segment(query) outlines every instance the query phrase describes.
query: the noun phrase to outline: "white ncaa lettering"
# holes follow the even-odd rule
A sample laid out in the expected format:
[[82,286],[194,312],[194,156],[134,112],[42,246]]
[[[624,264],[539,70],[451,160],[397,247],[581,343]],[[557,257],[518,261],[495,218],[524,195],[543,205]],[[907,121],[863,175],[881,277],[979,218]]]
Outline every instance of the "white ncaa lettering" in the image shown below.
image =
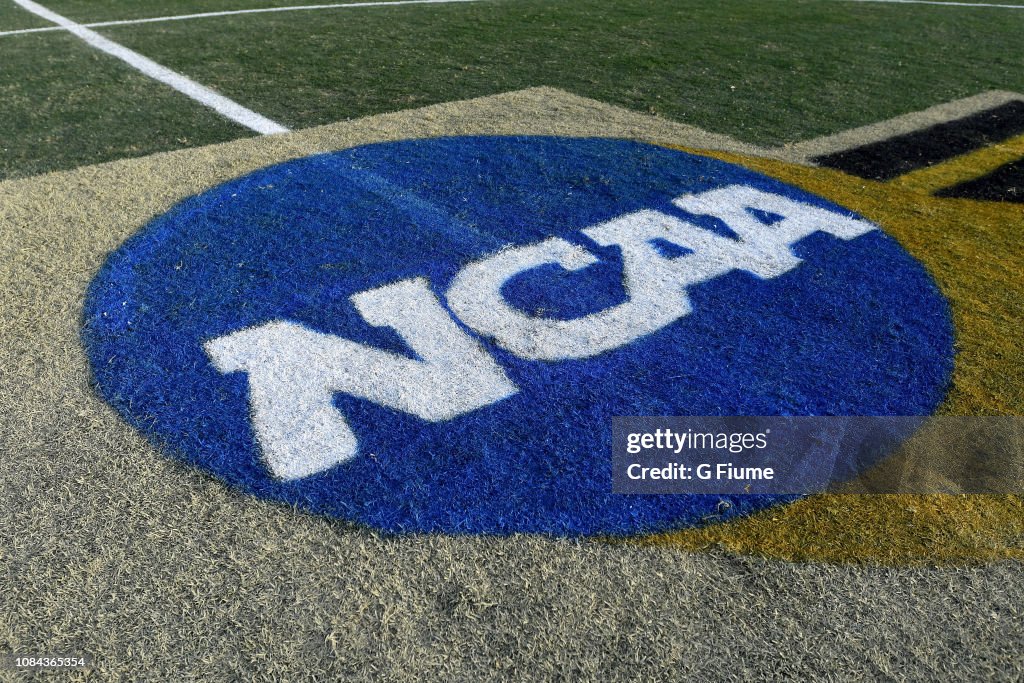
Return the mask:
[[203,347],[221,373],[248,372],[251,418],[265,461],[275,476],[286,481],[308,476],[355,457],[359,444],[344,416],[333,405],[334,394],[342,392],[414,415],[429,422],[445,421],[513,395],[518,391],[495,361],[453,321],[430,290],[426,279],[414,278],[357,294],[350,298],[361,315],[370,325],[393,328],[419,357],[419,361],[354,342],[338,336],[319,333],[288,321],[275,321],[207,341]]
[[[691,222],[654,211],[638,211],[582,231],[601,246],[618,246],[622,255],[627,302],[571,321],[531,315],[512,307],[501,294],[502,287],[514,277],[541,265],[556,264],[569,271],[579,270],[597,262],[597,258],[580,248],[560,239],[505,250],[462,268],[445,295],[452,310],[465,324],[521,358],[549,361],[588,358],[616,348],[666,327],[692,311],[685,288],[740,268],[766,279],[784,274],[802,261],[789,250],[791,245],[815,231],[824,231],[847,240],[873,229],[872,224],[745,186],[735,185],[677,199],[673,203],[686,212],[720,218],[739,238],[724,238]],[[693,252],[676,258],[666,258],[655,247],[656,239],[669,242]],[[756,209],[781,216],[778,222],[766,226],[747,210]]]
[[[620,244],[624,266],[624,286],[629,299],[624,303],[580,318],[564,320],[532,316],[514,308],[502,296],[501,289],[512,277],[544,264],[557,264],[568,270],[579,270],[597,262],[597,257],[560,239],[551,239],[539,244],[509,249],[463,268],[454,280],[446,295],[450,307],[463,322],[484,336],[494,337],[498,344],[520,357],[533,360],[557,360],[589,357],[617,348],[666,326],[690,312],[689,301],[679,281],[679,269],[659,254],[650,241],[656,237],[668,239],[688,229],[679,219],[652,211],[641,211],[624,216],[583,232],[601,245]],[[705,236],[720,239],[708,232],[698,230],[694,242]]]
[[[735,254],[734,268],[743,269],[766,279],[775,278],[800,264],[802,260],[792,254],[790,247],[800,240],[816,232],[824,232],[844,240],[850,240],[875,229],[874,225],[869,222],[744,185],[733,185],[697,194],[680,197],[673,201],[674,206],[693,214],[713,216],[723,221],[739,238]],[[750,213],[752,209],[779,216],[780,220],[767,226]]]
[[[445,295],[450,308],[469,328],[523,359],[549,361],[586,358],[612,350],[674,323],[692,311],[686,288],[739,269],[765,279],[776,278],[802,263],[790,247],[818,230],[847,241],[876,229],[872,223],[750,187],[734,185],[674,199],[673,205],[690,214],[719,218],[738,238],[723,237],[686,219],[650,210],[637,211],[581,231],[598,245],[620,249],[626,302],[571,320],[530,315],[509,304],[501,290],[515,276],[548,264],[570,271],[581,271],[599,262],[594,254],[561,238],[551,238],[536,244],[506,248],[460,269]],[[355,457],[359,442],[342,414],[333,405],[334,394],[345,393],[433,422],[446,421],[514,395],[518,389],[480,344],[462,330],[438,301],[425,278],[413,278],[352,295],[351,302],[370,325],[393,328],[419,358],[413,359],[279,320],[210,340],[203,347],[221,373],[248,372],[252,423],[267,466],[278,479],[290,480],[309,476]],[[660,240],[687,250],[681,257],[667,257],[657,249]],[[754,216],[751,209],[778,217],[769,224]]]

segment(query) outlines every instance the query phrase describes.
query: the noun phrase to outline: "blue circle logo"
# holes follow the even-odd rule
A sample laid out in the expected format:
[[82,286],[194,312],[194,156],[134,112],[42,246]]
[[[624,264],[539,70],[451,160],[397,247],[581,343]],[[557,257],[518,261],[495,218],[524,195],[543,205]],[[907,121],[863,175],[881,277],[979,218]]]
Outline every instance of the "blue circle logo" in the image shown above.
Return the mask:
[[718,160],[631,141],[545,137],[459,137],[378,144],[291,161],[239,178],[185,201],[146,226],[109,257],[87,293],[83,336],[99,393],[166,453],[211,472],[239,490],[393,532],[627,534],[682,527],[750,512],[784,500],[773,496],[684,496],[637,496],[612,494],[611,417],[624,415],[929,415],[943,397],[952,368],[952,327],[946,303],[926,271],[880,228],[835,204],[769,177]]

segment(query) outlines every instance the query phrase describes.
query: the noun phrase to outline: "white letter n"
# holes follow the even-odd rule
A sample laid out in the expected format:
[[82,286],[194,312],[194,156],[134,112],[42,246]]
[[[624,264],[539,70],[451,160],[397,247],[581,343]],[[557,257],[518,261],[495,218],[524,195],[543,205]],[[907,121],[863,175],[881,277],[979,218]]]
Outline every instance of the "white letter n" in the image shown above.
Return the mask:
[[518,389],[479,344],[459,328],[433,294],[426,279],[414,278],[352,295],[351,300],[360,314],[370,325],[393,328],[419,358],[414,359],[308,329],[298,324],[279,320],[238,331],[206,342],[203,347],[221,373],[242,371],[248,374],[252,423],[265,460],[273,475],[287,481],[312,475],[355,457],[359,443],[343,415],[332,405],[335,393],[343,392],[433,422],[447,420],[511,396]]

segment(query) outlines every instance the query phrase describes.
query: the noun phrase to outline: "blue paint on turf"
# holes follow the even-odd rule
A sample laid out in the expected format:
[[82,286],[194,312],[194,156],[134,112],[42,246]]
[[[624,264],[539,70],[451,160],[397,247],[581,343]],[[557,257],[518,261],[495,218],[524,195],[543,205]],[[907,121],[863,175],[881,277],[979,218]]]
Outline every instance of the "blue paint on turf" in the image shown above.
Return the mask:
[[[615,415],[914,415],[931,413],[944,395],[952,367],[952,326],[946,303],[923,268],[880,230],[846,243],[818,232],[793,248],[805,262],[782,277],[765,281],[738,271],[690,290],[695,313],[659,332],[596,358],[558,363],[526,362],[484,342],[521,391],[507,400],[437,425],[341,394],[334,400],[360,439],[360,456],[319,475],[288,484],[271,479],[262,465],[250,426],[245,374],[219,374],[201,349],[203,341],[274,319],[287,318],[317,330],[400,353],[410,353],[394,331],[367,326],[347,300],[353,293],[413,276],[427,276],[439,296],[461,266],[510,244],[534,243],[554,234],[584,245],[604,261],[577,274],[543,267],[514,278],[502,292],[517,307],[564,319],[584,315],[624,300],[617,250],[597,248],[576,231],[641,208],[678,214],[670,199],[738,182],[839,211],[833,204],[767,177],[720,161],[629,141],[532,137],[465,137],[379,144],[292,161],[239,178],[184,202],[148,225],[112,254],[87,291],[83,336],[99,391],[125,418],[176,457],[204,468],[243,491],[390,531],[592,534],[626,534],[668,529],[741,515],[786,500],[768,496],[731,496],[727,510],[717,496],[628,496],[611,494],[611,417]],[[730,232],[711,218],[690,217],[711,230]]]

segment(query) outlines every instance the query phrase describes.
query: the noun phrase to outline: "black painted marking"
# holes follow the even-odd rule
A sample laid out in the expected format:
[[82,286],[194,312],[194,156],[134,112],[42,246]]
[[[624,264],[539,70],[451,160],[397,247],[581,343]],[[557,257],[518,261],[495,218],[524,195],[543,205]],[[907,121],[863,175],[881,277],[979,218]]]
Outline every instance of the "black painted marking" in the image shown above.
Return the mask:
[[935,196],[968,199],[1024,203],[1024,158],[1004,165],[989,174],[973,180],[967,181],[935,193]]
[[1014,101],[973,115],[882,141],[843,151],[814,158],[813,161],[820,165],[869,179],[885,181],[907,173],[1024,133],[1024,101]]

